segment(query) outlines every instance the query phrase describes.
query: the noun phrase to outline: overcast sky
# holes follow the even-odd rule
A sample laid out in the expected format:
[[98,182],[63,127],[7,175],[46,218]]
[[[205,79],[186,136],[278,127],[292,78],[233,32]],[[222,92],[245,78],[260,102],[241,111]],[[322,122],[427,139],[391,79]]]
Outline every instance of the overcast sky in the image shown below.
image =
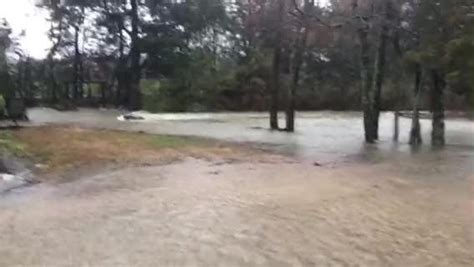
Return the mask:
[[25,36],[21,37],[21,47],[31,56],[37,58],[41,58],[45,56],[46,52],[50,45],[50,43],[47,37],[47,32],[49,28],[49,25],[46,19],[48,14],[34,6],[35,0],[0,0],[0,18],[6,18],[13,29],[14,36],[18,36],[23,31],[25,32]]
[[[21,37],[21,48],[31,56],[37,58],[44,58],[50,45],[47,34],[49,28],[49,24],[47,21],[47,13],[43,10],[39,9],[35,7],[35,0],[0,0],[0,18],[5,18],[10,24],[13,29],[14,36],[19,36],[23,31],[25,35]],[[329,0],[320,0],[320,3],[324,3]]]

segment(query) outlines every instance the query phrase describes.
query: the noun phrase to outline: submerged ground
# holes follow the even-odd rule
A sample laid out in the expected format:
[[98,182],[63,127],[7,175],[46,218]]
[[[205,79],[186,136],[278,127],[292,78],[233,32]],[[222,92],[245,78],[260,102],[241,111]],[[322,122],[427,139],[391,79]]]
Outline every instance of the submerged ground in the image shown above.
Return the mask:
[[[0,196],[0,266],[184,266],[472,266],[474,259],[474,175],[472,163],[474,150],[472,122],[460,120],[448,121],[448,147],[442,151],[431,151],[428,147],[412,153],[404,144],[394,146],[390,141],[390,117],[384,114],[382,140],[378,146],[363,146],[360,141],[358,114],[309,113],[300,115],[299,132],[294,135],[264,131],[266,121],[262,114],[224,114],[196,117],[181,115],[156,116],[142,122],[119,122],[115,120],[116,112],[84,110],[78,113],[60,113],[48,120],[49,110],[37,110],[30,114],[34,123],[73,124],[67,128],[57,126],[29,129],[27,140],[35,144],[47,143],[49,139],[33,141],[31,137],[39,138],[38,129],[59,142],[67,143],[67,135],[77,144],[69,144],[72,153],[85,145],[79,139],[91,144],[89,152],[105,162],[110,162],[110,158],[97,156],[97,149],[129,148],[132,141],[135,153],[128,153],[130,161],[114,163],[119,167],[83,173],[74,179],[62,181],[45,179],[43,183]],[[97,132],[90,127],[204,136],[230,141],[265,143],[266,152],[250,146],[195,139],[164,149],[162,141],[154,150],[140,145],[160,137],[141,134],[113,132],[118,143],[95,145],[105,131]],[[162,162],[160,156],[171,153],[174,160]],[[141,155],[154,155],[143,163]],[[424,122],[425,139],[428,127]],[[55,147],[49,153],[62,150]]]

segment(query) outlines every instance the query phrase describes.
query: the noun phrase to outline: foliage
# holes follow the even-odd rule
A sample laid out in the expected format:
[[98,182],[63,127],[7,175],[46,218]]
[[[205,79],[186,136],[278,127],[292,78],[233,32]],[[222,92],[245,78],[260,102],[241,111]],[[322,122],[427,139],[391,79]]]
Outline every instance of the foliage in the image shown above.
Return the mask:
[[[14,65],[0,65],[1,90],[6,98],[13,90],[33,105],[36,100],[59,103],[128,106],[128,99],[138,72],[143,79],[140,84],[144,108],[151,111],[182,111],[266,109],[274,85],[275,65],[275,50],[280,52],[279,80],[277,84],[281,91],[278,101],[281,108],[287,105],[290,88],[297,87],[296,102],[299,109],[331,108],[336,109],[356,109],[360,107],[359,81],[360,57],[356,33],[361,21],[355,20],[352,13],[354,1],[331,0],[329,6],[320,6],[313,0],[243,1],[203,0],[169,1],[153,0],[45,1],[39,6],[49,12],[51,28],[49,32],[52,46],[46,59],[38,61],[22,54]],[[472,1],[466,0],[387,0],[392,5],[388,37],[386,84],[382,93],[382,107],[389,108],[399,105],[403,108],[409,108],[411,76],[418,64],[425,69],[439,69],[449,83],[449,89],[462,96],[473,96],[472,53],[473,44]],[[374,61],[382,11],[380,1],[360,0],[357,4],[363,19],[369,21],[368,36],[370,61]],[[8,27],[4,25],[0,41],[0,63],[5,61],[5,52],[13,41]],[[137,3],[138,22],[134,33],[131,2]],[[91,99],[86,99],[88,82],[93,84]],[[291,85],[297,68],[299,72],[296,85]],[[396,86],[394,80],[399,80],[405,86]],[[296,59],[301,51],[301,63]],[[403,57],[404,65],[397,62]],[[105,84],[104,89],[95,84]]]

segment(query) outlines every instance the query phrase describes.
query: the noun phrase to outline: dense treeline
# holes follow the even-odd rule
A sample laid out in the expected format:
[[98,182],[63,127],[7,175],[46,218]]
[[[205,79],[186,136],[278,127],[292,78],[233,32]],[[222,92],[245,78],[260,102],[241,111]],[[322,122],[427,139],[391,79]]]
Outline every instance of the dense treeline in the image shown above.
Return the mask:
[[[294,130],[294,109],[360,109],[364,111],[365,138],[368,143],[378,139],[378,117],[381,109],[414,109],[414,116],[410,143],[421,143],[418,109],[431,109],[433,113],[433,145],[444,145],[444,109],[472,106],[474,95],[474,5],[471,0],[333,0],[324,6],[313,0],[45,0],[38,6],[49,11],[51,47],[45,59],[32,59],[22,52],[11,35],[6,21],[0,29],[0,76],[4,98],[22,97],[30,104],[41,102],[65,108],[81,105],[113,105],[134,110],[143,108],[153,111],[254,110],[270,110],[270,125],[272,129]],[[285,111],[286,126],[278,125],[278,111]]]

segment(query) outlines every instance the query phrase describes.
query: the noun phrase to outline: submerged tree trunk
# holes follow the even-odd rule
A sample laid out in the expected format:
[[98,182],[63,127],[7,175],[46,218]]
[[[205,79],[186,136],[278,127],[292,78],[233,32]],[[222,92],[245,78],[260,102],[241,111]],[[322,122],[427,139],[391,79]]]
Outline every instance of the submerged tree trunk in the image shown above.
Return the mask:
[[416,68],[415,77],[414,97],[413,100],[413,114],[409,140],[409,144],[413,146],[417,146],[422,144],[421,129],[419,118],[419,104],[422,92],[422,87],[423,76],[421,66],[418,65]]
[[290,87],[288,98],[288,103],[286,113],[286,131],[290,132],[294,132],[295,128],[295,104],[297,91],[299,84],[300,77],[300,73],[306,48],[306,44],[308,36],[308,28],[306,20],[306,13],[310,7],[310,0],[305,0],[304,7],[305,14],[303,14],[302,23],[300,28],[297,34],[298,34],[295,44],[295,48],[292,73],[292,81]]
[[[400,122],[399,124],[400,118],[400,100],[402,73],[402,61],[403,53],[402,48],[400,44],[400,29],[394,29],[392,35],[392,43],[396,57],[397,61],[397,65],[394,71],[395,74],[394,79],[396,94],[396,98],[394,116],[394,125],[393,142],[399,142]],[[395,19],[395,25],[401,25],[401,16],[400,9],[394,9],[393,15]]]
[[398,142],[399,140],[399,133],[400,129],[399,125],[400,117],[400,112],[398,106],[395,108],[394,115],[394,125],[393,140],[394,142]]
[[138,0],[130,0],[131,10],[131,23],[132,27],[131,36],[131,43],[130,58],[131,62],[130,71],[131,76],[130,83],[128,91],[128,108],[131,110],[139,110],[141,107],[141,95],[140,91],[141,69],[140,62],[139,33]]
[[270,109],[270,128],[274,130],[279,129],[278,120],[279,95],[280,81],[281,56],[281,48],[277,45],[278,47],[274,49],[273,55],[272,72],[271,92]]
[[[378,140],[379,136],[378,137],[379,118],[381,106],[381,96],[382,88],[385,77],[386,54],[386,50],[388,33],[388,26],[385,20],[382,24],[378,38],[378,44],[375,62],[373,82],[372,86],[373,98],[373,105],[372,109],[374,113],[373,122],[372,122],[375,126],[371,127],[374,132],[375,139]],[[388,12],[388,6],[385,11]]]
[[295,126],[295,118],[295,101],[297,88],[298,86],[300,70],[301,63],[297,62],[300,60],[298,58],[300,53],[302,52],[296,51],[295,60],[293,68],[292,81],[289,89],[288,96],[288,101],[286,113],[286,131],[290,132],[294,132]]
[[304,47],[304,43],[306,43],[306,38],[307,34],[305,29],[303,35],[303,37],[299,44],[296,45],[295,58],[293,63],[292,78],[288,98],[288,104],[286,112],[286,131],[290,132],[294,132],[295,126],[295,106],[297,90],[298,86],[299,86],[300,74],[303,61]]
[[358,35],[360,43],[361,67],[360,66],[361,84],[361,102],[363,111],[363,115],[365,138],[366,142],[370,143],[374,143],[376,139],[373,119],[375,116],[373,109],[374,105],[373,102],[373,98],[371,92],[371,83],[372,71],[370,61],[370,47],[368,39],[368,27],[365,27],[358,30]]
[[432,74],[432,81],[433,83],[431,93],[432,122],[432,147],[443,147],[445,144],[445,128],[444,117],[445,119],[444,109],[443,96],[444,92],[445,82],[443,78],[436,70],[433,70],[431,74]]
[[283,24],[282,22],[284,14],[285,6],[285,0],[278,0],[278,12],[277,21],[275,22],[276,28],[275,42],[273,52],[272,73],[271,77],[270,110],[270,128],[273,130],[279,130],[278,119],[279,100],[280,82],[280,78],[282,55],[282,28]]
[[280,93],[280,78],[282,55],[283,51],[282,50],[283,26],[283,22],[282,22],[285,10],[285,0],[278,0],[278,15],[275,22],[276,31],[274,44],[272,69],[270,101],[270,129],[275,130],[279,130],[278,123],[278,112]]
[[[364,116],[364,123],[365,139],[367,143],[374,143],[378,138],[378,124],[381,105],[381,96],[382,88],[385,76],[386,48],[389,29],[388,24],[389,15],[391,11],[390,1],[385,0],[384,5],[384,16],[383,14],[380,30],[377,39],[377,47],[375,57],[375,62],[371,65],[370,60],[370,48],[368,35],[370,27],[366,21],[363,21],[363,26],[358,29],[358,35],[360,43],[361,55],[361,87],[362,105]],[[358,6],[355,4],[354,9]]]

